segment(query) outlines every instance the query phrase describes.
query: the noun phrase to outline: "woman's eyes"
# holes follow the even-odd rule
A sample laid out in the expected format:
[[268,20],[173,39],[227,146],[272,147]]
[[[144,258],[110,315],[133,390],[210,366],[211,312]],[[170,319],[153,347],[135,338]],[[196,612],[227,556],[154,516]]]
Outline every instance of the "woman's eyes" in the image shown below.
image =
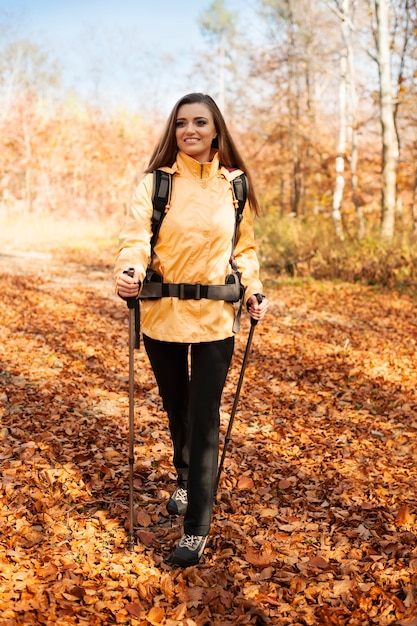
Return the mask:
[[[200,120],[195,120],[194,124],[197,126],[205,126],[208,122],[207,120],[203,119],[198,119]],[[181,128],[186,126],[187,124],[187,122],[183,120],[177,120],[176,125],[177,128]]]

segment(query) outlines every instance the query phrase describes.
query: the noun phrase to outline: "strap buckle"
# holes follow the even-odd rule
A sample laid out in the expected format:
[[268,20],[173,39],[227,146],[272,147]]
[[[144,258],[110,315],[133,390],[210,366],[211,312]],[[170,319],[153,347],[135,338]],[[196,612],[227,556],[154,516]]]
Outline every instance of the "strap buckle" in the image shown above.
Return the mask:
[[179,286],[178,298],[181,300],[185,300],[189,299],[200,300],[202,296],[201,295],[201,284],[180,283]]

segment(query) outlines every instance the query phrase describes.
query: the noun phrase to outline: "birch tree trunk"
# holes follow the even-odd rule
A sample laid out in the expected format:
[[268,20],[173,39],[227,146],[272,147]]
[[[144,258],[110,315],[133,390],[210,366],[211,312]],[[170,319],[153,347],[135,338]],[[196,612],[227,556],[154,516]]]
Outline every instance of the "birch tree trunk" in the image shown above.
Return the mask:
[[[299,126],[300,122],[300,109],[299,86],[297,73],[296,62],[290,56],[288,62],[288,87],[287,91],[288,95],[289,129],[290,148],[292,159],[292,167],[291,212],[294,216],[298,216],[300,212],[300,203],[302,191],[301,161],[300,152]],[[290,50],[295,50],[296,46],[294,34],[296,28],[294,18],[292,0],[286,0],[285,3],[289,24],[289,38]]]
[[[361,197],[359,193],[358,184],[357,168],[359,151],[358,148],[358,134],[357,130],[358,124],[358,102],[355,75],[355,65],[352,40],[352,32],[354,28],[348,17],[348,11],[350,12],[349,0],[347,0],[345,11],[345,18],[342,22],[342,31],[344,38],[347,51],[347,98],[348,102],[347,107],[349,113],[348,130],[350,134],[350,145],[351,149],[350,166],[352,193],[352,198],[358,222],[357,236],[359,241],[363,239],[365,235],[365,220]],[[355,4],[353,1],[353,9]]]
[[358,164],[358,144],[356,127],[352,127],[351,152],[351,160],[350,165],[351,173],[352,197],[358,221],[358,240],[361,241],[365,235],[365,222],[364,213],[361,200],[358,189],[357,162]]
[[375,0],[375,7],[377,28],[376,32],[377,58],[380,88],[380,115],[382,134],[382,209],[380,235],[383,240],[391,240],[394,234],[396,201],[396,178],[398,155],[398,145],[395,124],[392,80],[390,63],[391,61],[389,27],[389,0]]
[[[26,213],[32,213],[33,209],[33,195],[32,172],[32,148],[31,139],[26,106],[22,110],[22,141],[24,149],[24,157],[23,161],[25,165],[25,192],[24,197]],[[30,100],[28,102],[29,105]]]
[[412,201],[411,207],[412,227],[413,232],[417,232],[417,168],[415,172],[414,183]]
[[[346,148],[347,126],[347,79],[346,75],[347,69],[347,49],[342,27],[342,48],[340,54],[339,112],[339,130],[336,162],[335,164],[336,174],[332,205],[332,217],[336,235],[340,241],[344,241],[344,234],[341,216],[341,208],[345,183],[345,177],[344,173],[345,165]],[[349,0],[343,0],[343,15],[346,15]],[[344,21],[342,17],[342,25]]]

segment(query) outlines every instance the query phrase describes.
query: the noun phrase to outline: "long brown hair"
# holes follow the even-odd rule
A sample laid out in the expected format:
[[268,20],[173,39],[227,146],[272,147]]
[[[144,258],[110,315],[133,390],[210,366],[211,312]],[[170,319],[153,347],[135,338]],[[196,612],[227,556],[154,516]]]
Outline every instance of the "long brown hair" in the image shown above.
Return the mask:
[[259,215],[260,209],[250,174],[243,160],[228,129],[222,113],[211,96],[201,93],[191,93],[184,96],[176,103],[169,116],[160,139],[153,152],[145,172],[149,173],[156,169],[166,166],[171,166],[175,161],[178,150],[176,138],[176,125],[179,109],[182,105],[200,103],[207,105],[212,114],[217,136],[213,141],[213,147],[218,151],[220,164],[228,168],[236,168],[242,170],[248,178],[248,200],[250,208],[255,214]]

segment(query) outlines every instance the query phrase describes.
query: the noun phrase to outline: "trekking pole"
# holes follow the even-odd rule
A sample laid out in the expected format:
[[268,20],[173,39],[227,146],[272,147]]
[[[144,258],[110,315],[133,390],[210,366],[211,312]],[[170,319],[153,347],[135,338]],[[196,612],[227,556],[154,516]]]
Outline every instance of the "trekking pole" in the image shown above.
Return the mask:
[[[138,326],[137,322],[138,306],[138,302],[135,297],[127,298],[127,304],[129,311],[129,451],[128,455],[129,473],[129,522],[128,543],[129,551],[133,551],[135,541],[134,536],[134,351],[138,344]],[[132,268],[124,272],[130,276],[134,275],[134,269]]]
[[[229,442],[235,416],[243,381],[252,342],[254,331],[258,321],[252,318],[251,319],[251,325],[246,346],[235,396],[233,405],[225,438],[221,459],[219,464],[216,482],[215,495],[217,492],[219,483]],[[258,302],[262,302],[262,297],[257,295]]]

